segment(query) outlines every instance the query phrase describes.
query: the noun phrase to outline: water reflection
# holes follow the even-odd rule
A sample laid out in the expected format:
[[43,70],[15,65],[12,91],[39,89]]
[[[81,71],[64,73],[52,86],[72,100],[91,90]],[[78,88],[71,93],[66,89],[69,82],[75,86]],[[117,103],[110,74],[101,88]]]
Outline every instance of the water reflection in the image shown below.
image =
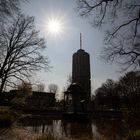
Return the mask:
[[59,137],[65,137],[78,138],[82,136],[90,137],[94,136],[103,135],[106,139],[111,140],[122,140],[122,136],[123,138],[125,134],[125,126],[122,120],[104,119],[91,119],[84,121],[85,122],[70,120],[72,121],[67,120],[63,118],[57,118],[41,116],[35,117],[37,116],[32,116],[30,117],[23,117],[19,122],[19,124],[23,126],[28,130],[35,133],[43,133],[47,132],[52,133],[56,136]]
[[[96,127],[97,126],[95,126],[89,121],[85,122],[81,122],[73,121],[69,122],[65,120],[62,121],[62,125],[64,132],[64,134],[68,137],[73,137],[78,138],[78,137],[83,135],[86,136],[91,137],[93,136],[93,132],[95,134],[97,133],[96,130],[97,130]],[[92,128],[93,125],[93,128],[96,128],[94,129],[92,129]],[[94,132],[92,131],[96,131]]]

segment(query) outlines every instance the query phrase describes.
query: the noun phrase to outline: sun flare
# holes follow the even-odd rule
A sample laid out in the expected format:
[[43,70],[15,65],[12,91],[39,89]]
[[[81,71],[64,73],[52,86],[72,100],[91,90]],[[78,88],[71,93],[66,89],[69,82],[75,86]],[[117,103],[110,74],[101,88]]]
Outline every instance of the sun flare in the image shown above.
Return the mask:
[[47,23],[47,29],[48,33],[56,35],[61,33],[62,31],[63,33],[63,24],[61,20],[55,19],[49,19]]

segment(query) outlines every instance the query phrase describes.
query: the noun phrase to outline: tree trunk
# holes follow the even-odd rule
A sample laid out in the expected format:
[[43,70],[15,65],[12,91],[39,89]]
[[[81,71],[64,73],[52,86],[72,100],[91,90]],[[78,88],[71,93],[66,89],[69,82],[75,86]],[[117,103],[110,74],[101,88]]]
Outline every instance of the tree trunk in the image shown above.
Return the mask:
[[2,80],[0,87],[0,94],[2,94],[4,87],[7,77],[7,75],[5,75],[4,78],[2,78],[1,82]]
[[1,95],[4,87],[4,82],[2,81],[0,88],[0,93]]

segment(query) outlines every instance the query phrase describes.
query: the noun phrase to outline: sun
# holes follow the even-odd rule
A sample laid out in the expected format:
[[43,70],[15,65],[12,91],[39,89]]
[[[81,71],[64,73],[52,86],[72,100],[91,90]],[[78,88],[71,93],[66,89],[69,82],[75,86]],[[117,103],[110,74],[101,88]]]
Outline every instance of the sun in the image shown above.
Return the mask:
[[61,31],[61,27],[62,28],[60,23],[58,21],[52,20],[53,21],[49,21],[48,26],[49,31],[53,33],[57,33]]
[[57,35],[63,32],[63,22],[59,19],[55,18],[57,19],[52,19],[54,18],[50,19],[47,21],[46,28],[48,33],[50,34]]

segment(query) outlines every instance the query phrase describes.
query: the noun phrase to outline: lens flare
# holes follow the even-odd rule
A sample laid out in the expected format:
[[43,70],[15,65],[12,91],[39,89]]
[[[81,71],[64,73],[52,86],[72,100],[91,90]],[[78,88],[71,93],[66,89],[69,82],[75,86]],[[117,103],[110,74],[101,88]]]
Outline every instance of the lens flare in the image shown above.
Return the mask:
[[47,32],[50,34],[54,34],[55,35],[59,34],[63,32],[63,24],[61,20],[59,19],[49,19],[47,22],[46,26],[47,28]]

